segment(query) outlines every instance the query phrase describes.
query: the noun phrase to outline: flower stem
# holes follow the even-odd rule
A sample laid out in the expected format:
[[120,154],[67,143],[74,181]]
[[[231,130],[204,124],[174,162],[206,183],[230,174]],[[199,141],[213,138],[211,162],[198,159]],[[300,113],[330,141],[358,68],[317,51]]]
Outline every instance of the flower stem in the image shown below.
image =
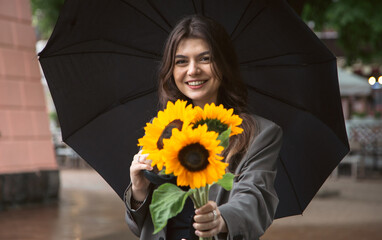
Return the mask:
[[[199,208],[203,206],[208,202],[209,194],[209,185],[206,185],[206,187],[197,188],[195,192],[191,195],[191,199],[193,200],[195,208]],[[199,240],[213,240],[213,237],[199,237]]]

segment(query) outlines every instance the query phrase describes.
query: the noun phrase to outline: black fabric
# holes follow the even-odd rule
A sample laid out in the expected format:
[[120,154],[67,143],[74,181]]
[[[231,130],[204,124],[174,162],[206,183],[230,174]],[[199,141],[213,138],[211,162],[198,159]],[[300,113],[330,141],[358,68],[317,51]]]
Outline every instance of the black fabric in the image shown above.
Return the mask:
[[183,209],[179,214],[172,218],[168,220],[167,228],[166,239],[171,240],[179,240],[183,238],[187,239],[188,240],[197,240],[198,238],[195,234],[195,230],[192,225],[193,221],[193,216],[195,215],[194,210],[194,206],[192,200],[189,198],[187,198]]
[[275,185],[280,202],[275,218],[302,213],[325,180],[349,150],[340,98],[336,62],[336,58],[294,12],[284,0],[106,0],[66,0],[52,35],[43,51],[39,54],[42,67],[55,104],[62,131],[63,140],[93,167],[110,185],[121,198],[130,180],[128,172],[134,154],[138,153],[137,140],[144,134],[143,127],[156,113],[158,102],[156,92],[156,75],[164,44],[169,32],[182,17],[193,14],[200,14],[214,19],[221,23],[230,35],[239,59],[241,72],[249,92],[249,111],[270,120],[282,127],[284,144],[280,152],[280,160]]

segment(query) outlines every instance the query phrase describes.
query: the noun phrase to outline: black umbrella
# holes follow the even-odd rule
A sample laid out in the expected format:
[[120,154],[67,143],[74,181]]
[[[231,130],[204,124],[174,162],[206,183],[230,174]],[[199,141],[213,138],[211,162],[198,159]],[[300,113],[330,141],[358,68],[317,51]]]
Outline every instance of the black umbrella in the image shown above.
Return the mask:
[[54,31],[45,48],[40,54],[40,61],[56,107],[62,130],[63,140],[103,176],[121,198],[129,182],[129,167],[133,156],[137,151],[137,139],[143,135],[143,127],[156,113],[157,107],[156,84],[156,72],[166,37],[178,20],[189,14],[201,14],[219,21],[229,33],[237,51],[244,78],[249,90],[249,104],[252,112],[276,122],[284,129],[284,139],[276,182],[276,187],[280,201],[276,217],[301,214],[330,173],[349,150],[340,100],[335,57],[331,53],[291,9],[285,1],[273,0],[136,0],[66,0]]

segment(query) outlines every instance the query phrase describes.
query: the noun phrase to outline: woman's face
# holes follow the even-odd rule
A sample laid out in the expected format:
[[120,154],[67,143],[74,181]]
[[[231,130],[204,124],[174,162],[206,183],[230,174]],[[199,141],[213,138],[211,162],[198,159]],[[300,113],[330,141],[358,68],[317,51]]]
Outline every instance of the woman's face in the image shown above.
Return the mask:
[[207,103],[217,102],[218,90],[220,85],[220,81],[217,76],[213,73],[212,66],[210,49],[206,41],[200,38],[186,38],[181,40],[176,51],[173,75],[176,85],[178,88],[184,95],[192,100],[194,105],[202,107]]

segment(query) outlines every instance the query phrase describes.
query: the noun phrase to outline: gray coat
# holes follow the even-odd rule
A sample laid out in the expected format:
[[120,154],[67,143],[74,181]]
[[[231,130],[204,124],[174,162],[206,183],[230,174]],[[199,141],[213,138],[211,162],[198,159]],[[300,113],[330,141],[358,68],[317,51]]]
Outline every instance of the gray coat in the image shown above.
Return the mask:
[[[278,199],[274,187],[274,182],[276,175],[276,164],[281,146],[282,142],[282,132],[280,127],[274,123],[258,116],[254,116],[256,124],[257,133],[251,142],[248,151],[239,164],[235,172],[237,176],[234,181],[233,189],[229,192],[214,184],[210,190],[209,198],[217,203],[220,212],[226,223],[228,230],[228,234],[219,234],[219,239],[240,240],[238,239],[253,240],[258,239],[272,223],[278,202]],[[131,186],[130,184],[125,193],[126,213],[126,221],[132,232],[138,236],[143,240],[166,240],[166,228],[153,236],[153,226],[149,210],[149,205],[151,201],[151,192],[139,209],[135,210],[131,209],[130,201],[131,197]]]

